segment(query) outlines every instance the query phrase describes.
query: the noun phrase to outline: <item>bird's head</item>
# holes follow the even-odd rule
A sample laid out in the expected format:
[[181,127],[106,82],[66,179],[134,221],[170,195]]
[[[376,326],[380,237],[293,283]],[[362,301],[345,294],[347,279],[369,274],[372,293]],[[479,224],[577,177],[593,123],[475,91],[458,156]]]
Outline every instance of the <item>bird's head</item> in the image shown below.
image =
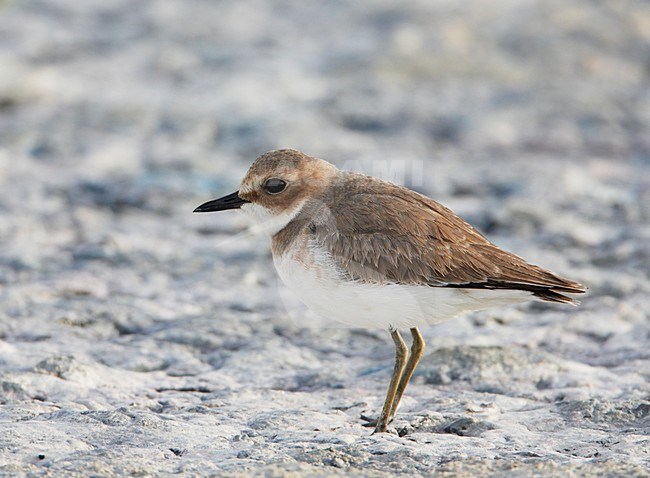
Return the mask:
[[326,190],[337,175],[338,169],[326,161],[312,157],[293,149],[282,149],[266,153],[256,159],[245,176],[238,191],[223,197],[205,203],[196,208],[194,212],[207,212],[240,209],[253,219],[255,225],[273,235],[285,227],[301,210],[310,199],[315,199]]

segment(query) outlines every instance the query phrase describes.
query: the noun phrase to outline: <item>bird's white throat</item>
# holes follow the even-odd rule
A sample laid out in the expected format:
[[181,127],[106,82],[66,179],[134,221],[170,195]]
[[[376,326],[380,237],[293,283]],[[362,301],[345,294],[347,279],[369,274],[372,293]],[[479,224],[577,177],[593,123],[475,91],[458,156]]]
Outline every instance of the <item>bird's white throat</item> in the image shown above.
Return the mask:
[[249,219],[251,223],[251,230],[258,232],[263,232],[272,236],[288,225],[296,216],[300,211],[304,205],[305,201],[303,200],[294,207],[280,213],[276,213],[261,205],[253,203],[246,203],[242,205],[240,209]]

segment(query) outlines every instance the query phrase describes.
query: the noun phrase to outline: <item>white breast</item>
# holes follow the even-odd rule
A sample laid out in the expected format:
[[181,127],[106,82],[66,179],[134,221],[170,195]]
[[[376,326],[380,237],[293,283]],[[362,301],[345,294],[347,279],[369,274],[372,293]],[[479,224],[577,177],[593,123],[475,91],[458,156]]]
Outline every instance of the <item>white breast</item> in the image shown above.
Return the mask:
[[480,310],[501,305],[523,302],[532,298],[528,292],[501,290],[478,290],[430,287],[425,285],[372,284],[346,280],[341,276],[328,253],[316,246],[310,245],[308,253],[298,257],[298,251],[289,249],[282,256],[274,257],[274,264],[282,280],[307,306],[320,315],[336,320],[351,327],[374,328],[403,328],[440,323],[464,312]]

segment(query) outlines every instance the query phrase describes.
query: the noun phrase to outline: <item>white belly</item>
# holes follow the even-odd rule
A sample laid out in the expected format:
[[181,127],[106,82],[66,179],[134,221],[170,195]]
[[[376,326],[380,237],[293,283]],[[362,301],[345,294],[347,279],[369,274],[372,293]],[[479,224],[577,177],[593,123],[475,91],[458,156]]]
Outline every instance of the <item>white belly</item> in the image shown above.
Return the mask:
[[311,250],[311,257],[307,264],[296,260],[290,250],[281,257],[274,257],[274,264],[283,282],[311,309],[318,314],[338,321],[351,327],[372,328],[404,328],[439,323],[454,317],[464,312],[480,310],[496,306],[522,302],[532,299],[531,293],[519,291],[497,290],[479,290],[452,288],[440,288],[425,286],[389,284],[384,285],[355,282],[341,279],[325,252]]

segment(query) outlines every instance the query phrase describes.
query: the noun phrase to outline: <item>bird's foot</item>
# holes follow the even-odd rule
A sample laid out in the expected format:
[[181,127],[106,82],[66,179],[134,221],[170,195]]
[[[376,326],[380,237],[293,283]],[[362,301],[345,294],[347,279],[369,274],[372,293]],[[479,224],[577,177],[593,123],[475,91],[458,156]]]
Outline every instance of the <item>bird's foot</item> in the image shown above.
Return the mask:
[[368,417],[368,416],[362,414],[359,418],[366,423],[361,424],[364,427],[370,428],[376,426],[378,422],[377,418]]
[[382,420],[382,417],[376,418],[369,417],[364,415],[359,416],[365,423],[362,424],[363,427],[374,428],[373,434],[378,433],[384,433],[387,431],[387,427],[390,422],[392,422],[392,416],[390,419],[386,419]]

